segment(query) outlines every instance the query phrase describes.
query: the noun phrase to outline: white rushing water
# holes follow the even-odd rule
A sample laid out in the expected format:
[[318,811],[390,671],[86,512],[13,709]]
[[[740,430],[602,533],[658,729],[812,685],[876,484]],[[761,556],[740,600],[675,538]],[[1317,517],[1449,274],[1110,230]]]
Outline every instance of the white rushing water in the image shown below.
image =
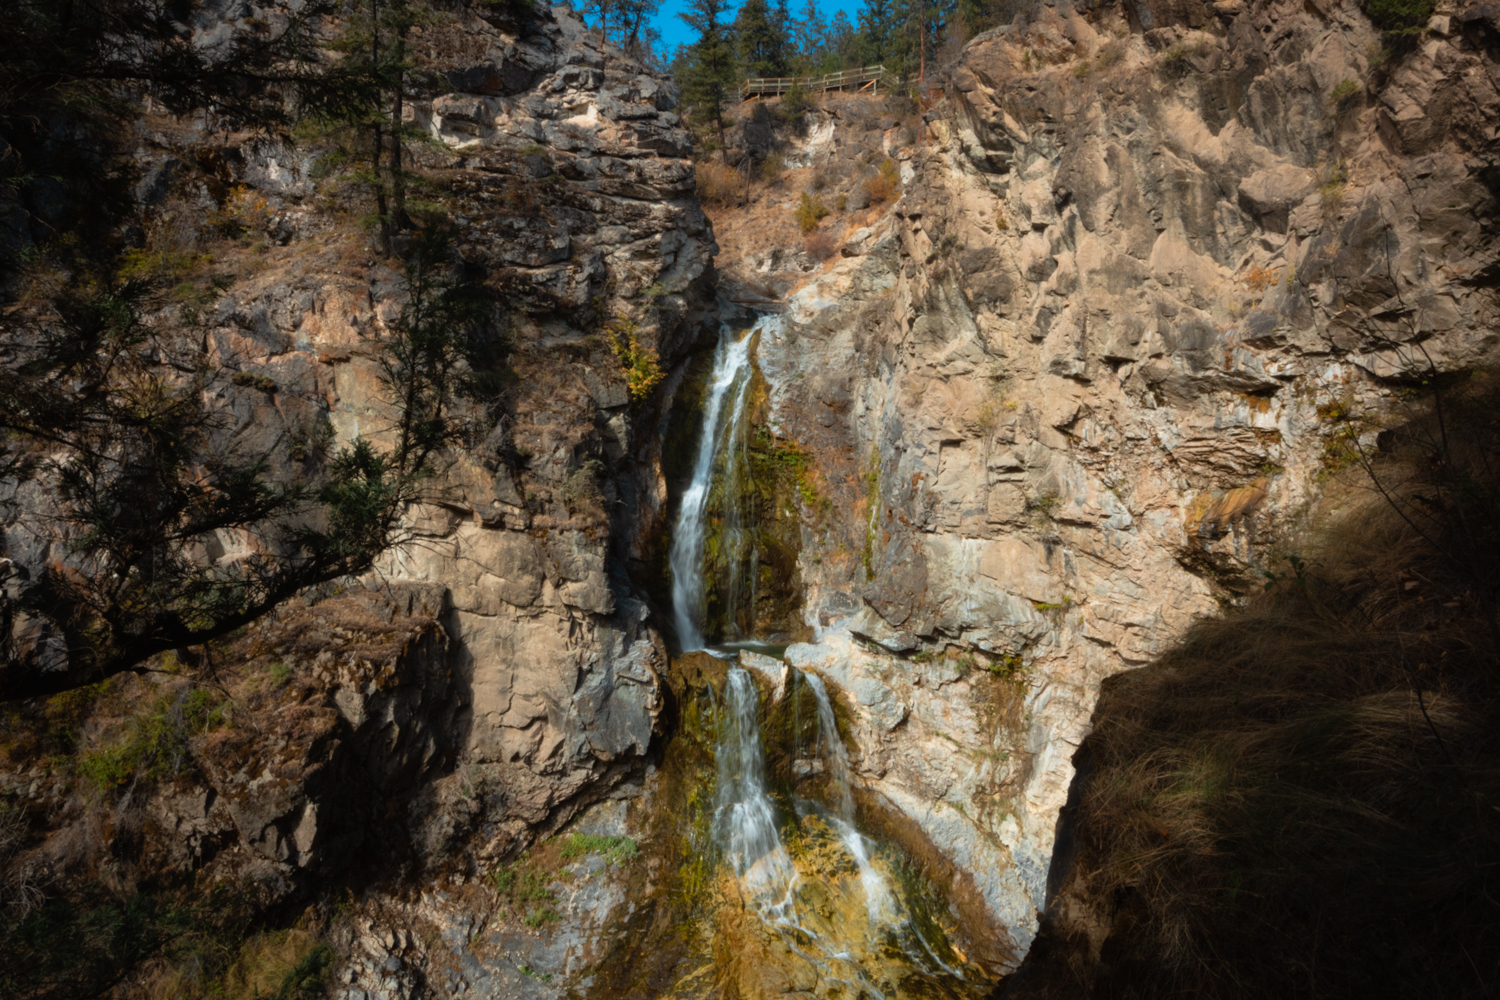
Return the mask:
[[703,563],[708,504],[723,432],[726,400],[730,402],[729,428],[732,432],[740,426],[751,372],[750,352],[761,323],[739,338],[727,324],[722,326],[708,385],[695,459],[689,484],[683,494],[669,554],[672,577],[673,618],[683,652],[704,649],[702,629],[704,594]]
[[736,666],[727,673],[725,705],[717,751],[718,785],[715,818],[720,840],[736,874],[751,891],[751,896],[764,916],[786,911],[798,874],[778,833],[774,806],[766,790],[764,757],[761,745],[758,697],[754,683],[747,671]]
[[834,791],[834,804],[837,814],[833,820],[834,827],[857,864],[866,898],[867,912],[873,925],[884,928],[895,928],[903,922],[898,902],[887,880],[872,863],[868,843],[853,825],[853,803],[849,780],[849,764],[847,752],[839,736],[831,703],[822,679],[814,674],[802,674],[808,687],[813,691],[818,711],[819,731]]
[[[716,748],[717,770],[713,836],[745,892],[745,899],[791,951],[815,965],[824,979],[881,1000],[885,998],[862,966],[873,955],[893,943],[907,958],[910,968],[962,978],[961,973],[940,959],[917,928],[905,898],[876,863],[875,845],[855,829],[849,756],[838,734],[833,708],[823,680],[812,674],[797,674],[813,692],[817,708],[820,749],[831,784],[828,807],[796,799],[798,813],[808,823],[813,812],[822,819],[857,866],[867,922],[857,918],[833,925],[804,899],[824,899],[827,888],[805,882],[780,833],[776,804],[768,791],[757,685],[747,670],[733,665],[727,672]],[[726,575],[717,579],[727,606],[728,628],[733,632],[742,587],[749,585],[750,619],[746,631],[753,632],[755,593],[754,526],[737,502],[749,485],[747,406],[757,334],[781,319],[766,315],[741,335],[723,325],[707,383],[691,476],[682,497],[669,553],[674,621],[683,653],[705,649],[705,552],[711,524],[716,532],[713,564]],[[798,730],[794,700],[793,732]]]

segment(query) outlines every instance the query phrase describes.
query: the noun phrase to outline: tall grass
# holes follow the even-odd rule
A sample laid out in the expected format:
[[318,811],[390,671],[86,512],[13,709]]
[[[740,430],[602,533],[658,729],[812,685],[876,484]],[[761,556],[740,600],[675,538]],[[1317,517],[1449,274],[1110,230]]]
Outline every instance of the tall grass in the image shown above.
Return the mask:
[[1486,380],[1448,389],[1353,467],[1334,488],[1345,510],[1267,572],[1267,588],[1241,608],[1196,625],[1156,664],[1108,681],[1079,768],[1093,775],[1076,809],[1077,861],[1049,915],[1046,951],[1068,953],[1070,970],[1017,983],[1014,996],[1072,996],[1085,981],[1097,996],[1237,998],[1379,996],[1500,997],[1500,658],[1496,619],[1500,542],[1500,478],[1490,456],[1500,454],[1495,382]]
[[736,204],[740,200],[745,184],[743,176],[733,168],[717,160],[702,160],[695,164],[696,187],[699,198],[704,202],[722,205]]

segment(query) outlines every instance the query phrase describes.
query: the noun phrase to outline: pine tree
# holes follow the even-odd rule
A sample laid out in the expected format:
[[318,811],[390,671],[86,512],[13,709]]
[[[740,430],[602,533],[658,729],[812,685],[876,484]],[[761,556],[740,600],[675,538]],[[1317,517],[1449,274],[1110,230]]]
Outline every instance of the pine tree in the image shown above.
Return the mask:
[[326,74],[326,84],[301,96],[300,114],[335,131],[343,130],[363,137],[370,168],[356,176],[372,194],[376,209],[375,216],[384,252],[392,253],[396,234],[412,226],[406,203],[408,141],[421,137],[421,130],[403,122],[404,102],[411,78],[422,68],[410,41],[412,30],[433,25],[444,19],[427,0],[354,0],[338,37],[329,46],[342,57]]
[[828,50],[828,26],[822,15],[816,0],[807,0],[802,17],[794,22],[795,37],[800,58],[807,68],[820,67]]
[[735,47],[733,33],[721,20],[726,12],[725,0],[692,0],[688,10],[678,15],[698,36],[698,40],[688,50],[678,78],[684,97],[701,126],[716,134],[719,148],[725,150],[724,136],[726,107],[735,77]]
[[860,64],[859,35],[843,10],[837,10],[830,21],[826,37],[826,46],[836,64],[832,69],[846,69]]
[[[859,60],[864,65],[884,64],[895,61],[897,24],[893,0],[866,0],[858,13],[859,27],[856,38],[856,48]],[[899,72],[896,66],[887,65],[888,69]]]
[[784,26],[775,22],[771,9],[765,0],[745,0],[739,11],[735,24],[740,60],[746,75],[753,77],[779,77],[787,74],[787,34]]

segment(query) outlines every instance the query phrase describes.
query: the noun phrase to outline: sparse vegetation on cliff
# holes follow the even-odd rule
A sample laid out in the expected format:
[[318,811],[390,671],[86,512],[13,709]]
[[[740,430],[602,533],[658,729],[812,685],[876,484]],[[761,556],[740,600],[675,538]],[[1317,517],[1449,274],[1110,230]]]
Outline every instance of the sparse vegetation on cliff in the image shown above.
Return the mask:
[[610,348],[619,362],[626,380],[630,399],[634,402],[640,402],[648,397],[665,376],[665,372],[661,369],[657,351],[642,341],[638,325],[627,317],[617,317],[605,330]]
[[817,227],[819,222],[829,214],[829,209],[819,200],[813,198],[808,194],[804,192],[796,209],[795,214],[798,225],[804,235],[812,233]]

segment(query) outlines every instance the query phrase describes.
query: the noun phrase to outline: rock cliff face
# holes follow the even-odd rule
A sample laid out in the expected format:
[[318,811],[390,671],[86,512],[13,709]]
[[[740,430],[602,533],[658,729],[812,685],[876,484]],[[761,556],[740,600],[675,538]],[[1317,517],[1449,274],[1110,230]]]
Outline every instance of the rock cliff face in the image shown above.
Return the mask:
[[[429,131],[437,145],[417,151],[418,167],[437,182],[461,231],[457,251],[502,297],[508,308],[517,382],[497,411],[474,415],[469,438],[409,523],[409,541],[378,568],[372,586],[418,582],[447,588],[444,624],[454,673],[452,752],[505,803],[507,821],[491,834],[501,853],[533,827],[554,824],[621,776],[616,763],[645,755],[661,701],[656,673],[665,652],[625,571],[632,541],[659,521],[665,496],[653,466],[654,422],[630,400],[619,364],[595,333],[611,316],[638,310],[649,287],[652,307],[641,334],[670,363],[693,339],[715,246],[694,196],[688,138],[674,112],[675,91],[616,50],[606,50],[570,15],[561,11],[518,22],[467,16],[429,32],[427,57],[454,90],[411,103],[409,121]],[[366,340],[401,304],[395,275],[357,261],[329,272],[299,233],[252,284],[233,286],[217,305],[211,337],[219,364],[270,373],[281,387],[273,398],[241,411],[246,425],[284,434],[295,406],[326,422],[336,443],[381,431],[384,406],[378,363]],[[279,159],[272,149],[238,169],[241,175],[314,231],[320,225],[308,161]]]
[[[287,892],[303,873],[323,875],[349,865],[371,824],[394,824],[421,864],[440,867],[483,818],[483,856],[512,853],[638,771],[658,728],[665,649],[629,572],[664,513],[656,410],[632,402],[620,363],[597,333],[609,319],[627,315],[668,368],[690,348],[712,295],[713,236],[695,197],[689,138],[675,112],[675,88],[584,30],[572,13],[541,9],[521,20],[488,9],[449,15],[413,36],[438,89],[407,106],[408,123],[428,130],[434,142],[414,146],[414,167],[460,227],[456,251],[506,307],[513,379],[497,406],[463,413],[465,437],[406,526],[406,541],[365,580],[339,596],[381,608],[386,624],[327,629],[338,608],[317,603],[300,640],[266,638],[224,654],[260,669],[271,659],[306,682],[283,724],[236,728],[233,747],[221,733],[190,790],[157,803],[165,844],[193,868],[227,845],[276,868]],[[365,246],[371,236],[346,222],[339,186],[319,180],[326,152],[316,140],[293,150],[253,136],[217,136],[198,123],[147,113],[142,124],[139,230],[211,259],[216,271],[207,296],[167,297],[148,322],[201,340],[207,364],[227,374],[208,391],[226,437],[245,452],[271,455],[274,473],[293,481],[357,435],[381,441],[391,424],[375,339],[403,305],[401,278]],[[59,542],[21,527],[8,532],[6,554],[23,566],[47,560]],[[217,241],[210,222],[237,204],[251,205],[244,247]],[[38,806],[68,820],[63,794],[17,778]],[[388,650],[370,654],[367,626],[391,640],[393,616],[418,622]],[[255,27],[209,12],[195,30],[212,37]]]
[[911,819],[972,877],[1019,957],[1044,905],[1056,826],[1102,677],[1144,662],[1189,621],[1257,585],[1326,471],[1377,445],[1404,383],[1495,356],[1496,36],[1488,7],[1441,15],[1413,51],[1373,65],[1381,37],[1354,8],[1275,3],[1071,8],[1059,2],[969,44],[940,103],[925,115],[931,142],[901,147],[895,128],[885,137],[906,184],[891,214],[845,241],[841,257],[789,298],[784,334],[761,348],[782,430],[815,449],[833,501],[827,523],[805,535],[803,570],[818,643],[791,647],[788,661],[836,680],[859,719],[857,767],[868,790]]

